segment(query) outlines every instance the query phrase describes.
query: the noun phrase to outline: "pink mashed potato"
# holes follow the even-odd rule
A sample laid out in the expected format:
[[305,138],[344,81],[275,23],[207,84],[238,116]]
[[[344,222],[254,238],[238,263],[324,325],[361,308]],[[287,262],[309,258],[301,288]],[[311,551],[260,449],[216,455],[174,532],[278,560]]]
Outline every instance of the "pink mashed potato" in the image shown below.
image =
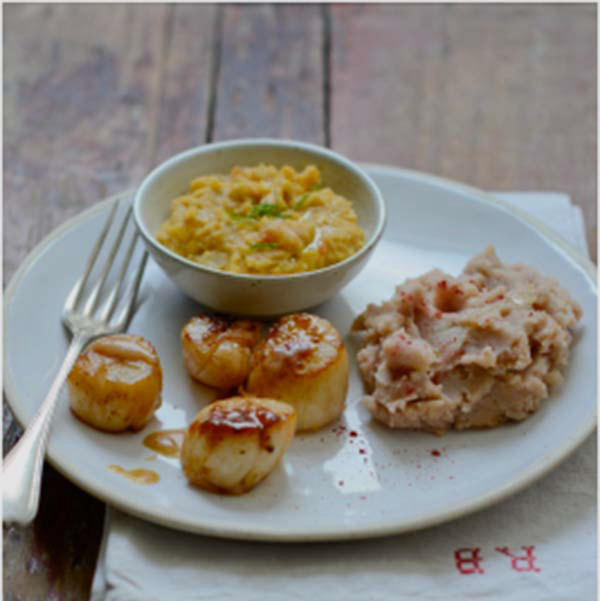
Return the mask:
[[371,305],[355,320],[354,329],[364,332],[363,345],[358,354],[358,362],[368,393],[363,401],[375,417],[392,428],[421,429],[441,434],[451,428],[493,427],[512,420],[523,420],[538,409],[550,390],[562,381],[562,372],[567,365],[573,330],[582,310],[556,280],[542,276],[532,268],[522,265],[505,265],[497,257],[492,246],[472,259],[459,277],[455,278],[436,270],[398,286],[392,299],[379,305]]

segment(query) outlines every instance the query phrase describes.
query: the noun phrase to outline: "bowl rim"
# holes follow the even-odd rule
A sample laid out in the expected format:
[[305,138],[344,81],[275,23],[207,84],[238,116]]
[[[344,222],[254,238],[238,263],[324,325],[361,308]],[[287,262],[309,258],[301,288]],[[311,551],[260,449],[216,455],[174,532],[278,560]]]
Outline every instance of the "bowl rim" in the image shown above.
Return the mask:
[[[165,255],[179,263],[203,273],[249,281],[277,281],[301,279],[311,276],[335,271],[359,260],[370,252],[381,238],[387,222],[387,214],[385,201],[377,185],[361,166],[333,150],[311,143],[289,139],[265,138],[242,138],[200,145],[175,154],[158,165],[147,175],[136,189],[133,201],[133,216],[136,227],[147,245],[151,246],[154,250]],[[198,264],[172,251],[157,241],[148,229],[141,216],[141,208],[146,192],[157,178],[176,165],[192,157],[213,152],[218,150],[246,146],[271,147],[280,147],[304,150],[327,158],[353,173],[365,182],[378,209],[378,218],[373,233],[359,250],[343,260],[328,266],[310,271],[288,274],[242,274],[224,271]]]

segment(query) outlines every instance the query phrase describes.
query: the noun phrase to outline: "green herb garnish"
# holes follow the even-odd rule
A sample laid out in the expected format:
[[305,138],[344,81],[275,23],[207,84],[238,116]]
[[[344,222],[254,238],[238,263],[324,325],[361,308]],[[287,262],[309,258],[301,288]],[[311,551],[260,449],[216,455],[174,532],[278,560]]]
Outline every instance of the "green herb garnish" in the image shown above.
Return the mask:
[[230,210],[226,211],[230,218],[237,221],[241,221],[250,219],[250,217],[246,215],[241,214],[237,214]]
[[301,196],[295,204],[293,208],[293,210],[297,211],[301,209],[308,197],[310,193],[311,192],[306,192]]
[[310,188],[308,192],[305,193],[298,199],[293,208],[296,211],[300,210],[310,195],[312,193],[322,188],[322,184],[316,184]]
[[259,242],[261,243],[254,244],[249,248],[252,250],[268,250],[277,249],[278,247],[279,246],[275,243],[265,242]]
[[247,217],[257,219],[264,216],[273,217],[280,217],[283,209],[274,204],[265,203],[254,206]]

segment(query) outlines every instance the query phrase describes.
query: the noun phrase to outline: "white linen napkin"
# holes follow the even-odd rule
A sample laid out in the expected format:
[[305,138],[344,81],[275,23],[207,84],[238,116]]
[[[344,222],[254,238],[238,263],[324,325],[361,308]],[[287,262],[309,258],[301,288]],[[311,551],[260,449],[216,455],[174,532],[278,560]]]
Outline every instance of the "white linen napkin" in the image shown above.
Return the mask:
[[[596,599],[596,436],[592,436],[563,464],[539,482],[502,503],[451,523],[404,535],[359,542],[291,545],[227,541],[177,532],[139,520],[112,508],[107,509],[105,529],[92,590],[92,601],[149,601],[254,600],[367,601],[417,599],[421,601],[481,599],[497,601],[591,601]],[[566,195],[550,193],[494,193],[499,197],[529,212],[555,230],[587,256],[587,248],[581,210],[573,206]]]

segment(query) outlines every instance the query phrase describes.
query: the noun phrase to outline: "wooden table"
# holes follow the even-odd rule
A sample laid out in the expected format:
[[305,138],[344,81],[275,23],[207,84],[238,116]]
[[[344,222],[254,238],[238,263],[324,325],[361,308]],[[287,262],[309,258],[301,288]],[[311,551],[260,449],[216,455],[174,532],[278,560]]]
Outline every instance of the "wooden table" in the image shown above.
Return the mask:
[[[595,259],[596,240],[596,8],[592,5],[114,5],[20,5],[4,5],[4,270],[5,284],[36,243],[64,220],[111,193],[136,185],[152,167],[176,151],[214,140],[251,136],[290,137],[327,145],[357,160],[386,163],[436,173],[486,189],[553,190],[567,193],[584,211],[589,244]],[[4,599],[87,599],[101,535],[104,507],[46,465],[40,513],[33,526],[4,528]],[[18,440],[20,430],[5,406],[3,422],[4,453]]]

